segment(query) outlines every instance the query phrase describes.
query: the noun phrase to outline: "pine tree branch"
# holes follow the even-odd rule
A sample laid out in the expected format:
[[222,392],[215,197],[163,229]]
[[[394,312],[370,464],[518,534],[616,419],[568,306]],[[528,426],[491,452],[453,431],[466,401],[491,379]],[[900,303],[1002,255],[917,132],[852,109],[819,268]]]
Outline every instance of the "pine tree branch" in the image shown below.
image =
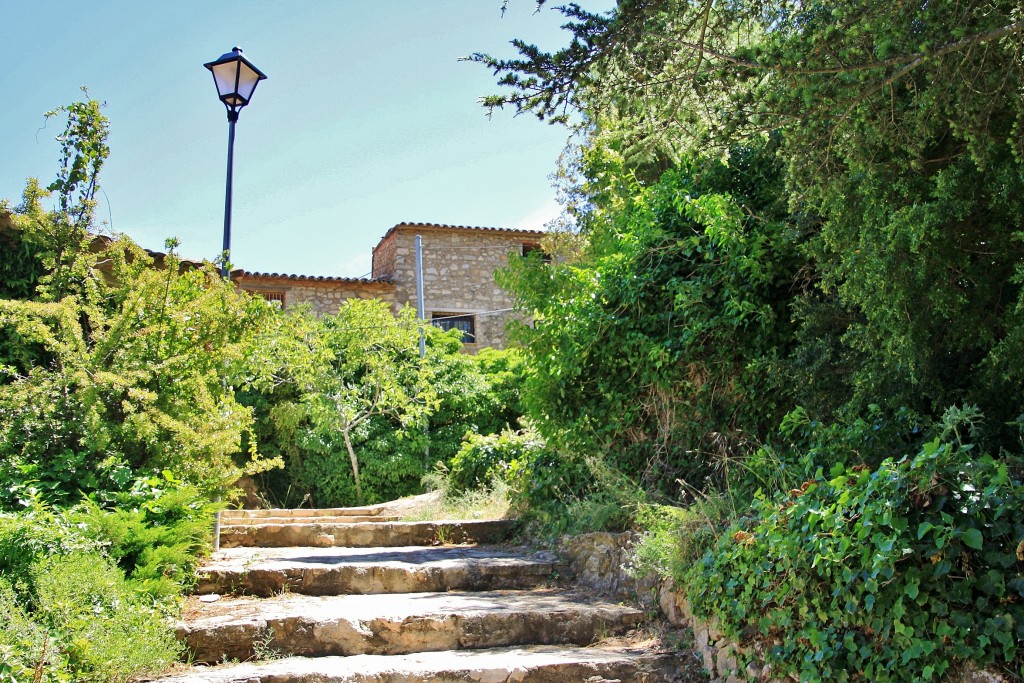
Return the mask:
[[[936,50],[905,55],[874,63],[840,67],[831,67],[811,69],[795,69],[777,65],[763,64],[711,49],[704,44],[704,32],[703,28],[700,42],[695,43],[660,34],[657,36],[665,40],[698,52],[698,68],[703,56],[712,57],[738,66],[787,74],[806,75],[822,75],[852,73],[862,71],[883,69],[902,64],[910,64],[910,70],[926,60],[941,57],[977,45],[987,43],[1012,34],[1024,31],[1024,21],[1018,21],[985,33],[977,34],[945,44]],[[896,78],[905,74],[905,70],[901,69]]]

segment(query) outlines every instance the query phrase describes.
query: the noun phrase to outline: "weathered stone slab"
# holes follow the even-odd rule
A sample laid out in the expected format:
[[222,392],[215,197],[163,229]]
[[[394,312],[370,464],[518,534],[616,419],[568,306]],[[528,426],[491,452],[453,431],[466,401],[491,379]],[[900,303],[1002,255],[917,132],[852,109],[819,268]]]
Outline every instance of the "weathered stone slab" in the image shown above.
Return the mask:
[[185,641],[195,662],[214,663],[227,658],[245,660],[258,654],[253,643],[285,655],[316,656],[370,654],[391,655],[430,651],[503,647],[528,644],[564,644],[587,645],[602,637],[620,635],[641,623],[645,615],[638,609],[587,598],[578,591],[545,590],[462,593],[427,593],[317,597],[302,595],[287,595],[271,599],[233,598],[206,605],[193,598],[188,605],[188,619],[178,627],[179,639]]
[[515,524],[513,520],[381,522],[287,524],[257,524],[222,528],[221,547],[284,547],[293,546],[316,547],[385,547],[448,544],[500,542],[510,536]]
[[312,517],[348,517],[377,516],[382,514],[385,509],[383,505],[340,508],[310,508],[288,509],[260,509],[226,510],[222,512],[222,518],[253,518],[270,517],[300,519]]
[[402,520],[398,516],[371,515],[306,516],[300,517],[278,516],[265,515],[261,516],[230,516],[222,514],[222,533],[228,528],[236,526],[247,526],[263,524],[348,524],[362,522],[394,522]]
[[443,651],[394,656],[364,655],[345,657],[291,658],[210,668],[197,667],[184,674],[161,679],[162,683],[421,683],[429,681],[440,683],[468,682],[479,683],[665,683],[672,680],[677,661],[673,655],[600,648],[569,648],[553,646],[481,650]]
[[222,550],[202,568],[196,593],[233,593],[267,597],[286,591],[316,596],[350,594],[408,593],[435,591],[520,589],[530,588],[550,581],[553,575],[564,568],[556,557],[548,553],[528,554],[525,550],[481,546],[467,547],[431,547],[416,546],[389,548],[234,548]]

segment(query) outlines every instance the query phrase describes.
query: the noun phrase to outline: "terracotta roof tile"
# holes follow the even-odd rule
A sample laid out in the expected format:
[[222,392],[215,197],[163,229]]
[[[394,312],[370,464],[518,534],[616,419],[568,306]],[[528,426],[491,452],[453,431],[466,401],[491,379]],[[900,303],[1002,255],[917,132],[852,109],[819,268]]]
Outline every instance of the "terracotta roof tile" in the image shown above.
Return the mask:
[[337,276],[319,276],[279,273],[271,273],[236,270],[231,272],[234,277],[245,279],[282,279],[312,282],[331,282],[355,284],[391,284],[392,280],[388,278],[360,278]]
[[523,234],[536,235],[538,236],[546,234],[546,231],[540,230],[518,229],[508,228],[458,225],[418,222],[401,222],[390,228],[381,240],[385,239],[396,231],[403,228],[419,228],[492,232],[501,233]]

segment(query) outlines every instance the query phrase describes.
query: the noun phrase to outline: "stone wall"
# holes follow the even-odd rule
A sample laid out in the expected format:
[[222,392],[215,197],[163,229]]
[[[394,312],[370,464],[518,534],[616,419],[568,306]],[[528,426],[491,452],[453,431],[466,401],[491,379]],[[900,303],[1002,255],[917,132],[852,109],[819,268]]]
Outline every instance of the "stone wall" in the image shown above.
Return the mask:
[[632,599],[641,600],[646,592],[649,596],[649,591],[642,591],[636,579],[629,575],[627,569],[631,560],[637,536],[631,533],[621,533],[596,532],[575,536],[568,536],[561,539],[558,546],[558,552],[567,562],[576,582],[601,593],[623,599]]
[[415,307],[417,302],[415,261],[415,237],[422,236],[425,313],[428,320],[436,313],[474,315],[475,343],[465,345],[470,353],[481,347],[505,348],[506,344],[505,328],[508,322],[516,317],[511,310],[514,303],[512,296],[497,285],[494,276],[495,271],[506,266],[510,254],[522,254],[523,244],[535,242],[539,236],[536,232],[480,228],[467,228],[421,224],[402,224],[394,228],[383,238],[374,252],[374,276],[390,276],[394,282],[394,304],[396,308],[406,304]]
[[345,300],[351,298],[376,298],[384,300],[396,311],[406,305],[417,308],[415,241],[417,235],[422,235],[425,314],[428,320],[436,315],[473,316],[474,341],[463,346],[471,354],[484,347],[502,348],[506,347],[506,324],[518,316],[511,310],[514,304],[511,295],[496,285],[494,272],[507,265],[510,254],[522,254],[525,244],[535,245],[542,233],[534,231],[467,227],[414,223],[402,223],[391,228],[374,249],[372,279],[365,279],[239,272],[233,275],[240,288],[272,298],[283,294],[285,309],[300,303],[309,303],[317,314],[335,314]]
[[384,237],[373,250],[372,259],[372,272],[371,277],[377,279],[388,277],[393,277],[395,270],[396,247],[393,233]]
[[[632,577],[628,570],[638,536],[632,533],[615,534],[600,532],[564,538],[559,543],[558,551],[570,566],[576,582],[595,591],[623,598],[634,596],[642,604],[655,598],[661,614],[673,625],[693,629],[695,648],[714,683],[742,683],[748,681],[759,681],[769,683],[789,683],[799,678],[774,678],[768,664],[750,664],[745,671],[738,671],[736,655],[739,650],[748,656],[752,650],[740,646],[723,635],[715,618],[704,619],[694,615],[685,596],[675,590],[671,580],[661,580],[651,577],[638,580]],[[949,679],[950,683],[1005,683],[1005,679],[999,675],[988,671],[968,668],[958,672]],[[759,660],[760,651],[754,649],[755,660]]]
[[285,309],[303,303],[309,303],[318,315],[331,315],[336,314],[345,300],[355,298],[369,299],[374,298],[381,299],[389,304],[393,304],[393,289],[389,283],[350,279],[334,278],[315,279],[311,278],[259,276],[243,276],[236,280],[241,288],[252,293],[273,295],[283,292]]

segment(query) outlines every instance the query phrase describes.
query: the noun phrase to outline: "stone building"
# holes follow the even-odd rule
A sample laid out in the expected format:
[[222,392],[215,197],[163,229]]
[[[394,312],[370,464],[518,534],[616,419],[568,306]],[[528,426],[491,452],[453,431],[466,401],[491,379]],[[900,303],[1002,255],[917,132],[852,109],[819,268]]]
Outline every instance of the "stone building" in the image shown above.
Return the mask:
[[393,304],[394,284],[386,279],[355,278],[324,276],[311,276],[271,273],[265,273],[236,270],[231,275],[234,282],[244,290],[263,296],[267,300],[279,302],[284,308],[302,303],[309,303],[315,312],[322,315],[337,313],[342,303],[350,298],[377,298]]
[[422,244],[425,317],[439,327],[462,329],[466,352],[473,352],[484,347],[504,348],[506,344],[505,326],[514,317],[512,296],[497,286],[494,276],[496,270],[506,265],[510,254],[521,255],[540,246],[541,231],[459,226],[422,223],[401,223],[389,229],[373,250],[372,274],[370,278],[323,277],[235,271],[231,275],[239,286],[287,306],[309,302],[317,313],[335,314],[344,300],[351,298],[375,298],[385,300],[396,310],[406,305],[416,307],[415,238],[419,234]]

